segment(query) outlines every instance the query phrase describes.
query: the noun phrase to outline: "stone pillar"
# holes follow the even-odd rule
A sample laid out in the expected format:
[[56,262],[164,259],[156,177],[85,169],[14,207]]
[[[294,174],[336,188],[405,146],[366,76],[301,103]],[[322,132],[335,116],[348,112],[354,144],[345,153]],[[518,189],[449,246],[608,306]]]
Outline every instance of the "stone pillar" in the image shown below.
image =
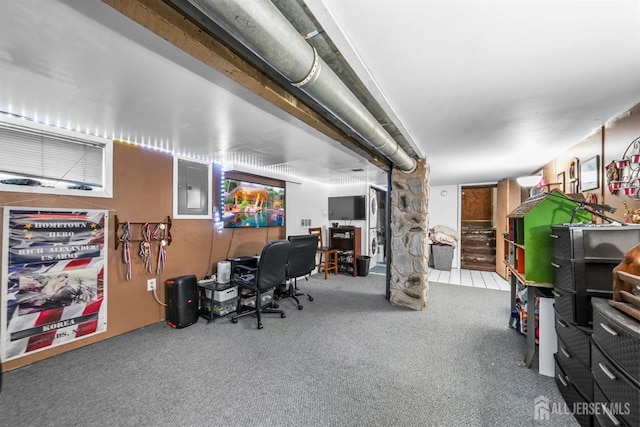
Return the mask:
[[426,301],[428,286],[427,278],[428,272],[428,206],[429,192],[428,183],[429,167],[425,160],[419,160],[416,169],[411,173],[405,173],[393,168],[391,174],[391,182],[390,201],[391,207],[390,230],[390,303],[418,310],[424,310]]

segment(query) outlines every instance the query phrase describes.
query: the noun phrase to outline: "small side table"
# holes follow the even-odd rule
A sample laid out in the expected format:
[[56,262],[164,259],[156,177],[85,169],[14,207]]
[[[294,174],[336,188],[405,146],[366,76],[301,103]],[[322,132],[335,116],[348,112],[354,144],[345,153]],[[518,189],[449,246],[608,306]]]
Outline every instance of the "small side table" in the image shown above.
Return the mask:
[[203,280],[198,282],[199,316],[207,320],[207,323],[214,322],[216,318],[223,317],[229,314],[237,312],[238,300],[238,288],[230,283],[218,283],[213,280]]

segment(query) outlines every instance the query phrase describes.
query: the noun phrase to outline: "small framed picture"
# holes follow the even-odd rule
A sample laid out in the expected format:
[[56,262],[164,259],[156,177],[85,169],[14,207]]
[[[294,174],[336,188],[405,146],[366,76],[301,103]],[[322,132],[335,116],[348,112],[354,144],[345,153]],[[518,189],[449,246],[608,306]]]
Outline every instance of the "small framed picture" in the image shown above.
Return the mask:
[[556,182],[558,185],[558,189],[564,193],[566,192],[565,179],[565,173],[564,171],[562,172],[557,174]]
[[599,156],[597,155],[583,162],[581,162],[579,167],[580,173],[580,191],[582,192],[599,188]]

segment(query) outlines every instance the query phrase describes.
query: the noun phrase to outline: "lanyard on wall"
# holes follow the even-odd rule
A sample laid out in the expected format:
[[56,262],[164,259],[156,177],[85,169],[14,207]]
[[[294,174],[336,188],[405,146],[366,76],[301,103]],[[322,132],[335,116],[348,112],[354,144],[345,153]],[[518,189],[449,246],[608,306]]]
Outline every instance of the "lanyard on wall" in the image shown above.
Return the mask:
[[143,259],[145,267],[145,271],[150,274],[153,272],[151,257],[151,236],[152,232],[149,223],[145,223],[142,227],[142,233],[143,239],[140,243],[139,256]]
[[160,241],[158,254],[157,275],[164,271],[166,262],[166,246],[170,237],[168,230],[165,223],[158,223],[154,228],[152,234],[153,238]]
[[131,255],[130,249],[132,237],[131,234],[130,222],[125,222],[122,227],[123,233],[119,239],[123,244],[123,261],[126,267],[125,280],[130,281],[132,276]]

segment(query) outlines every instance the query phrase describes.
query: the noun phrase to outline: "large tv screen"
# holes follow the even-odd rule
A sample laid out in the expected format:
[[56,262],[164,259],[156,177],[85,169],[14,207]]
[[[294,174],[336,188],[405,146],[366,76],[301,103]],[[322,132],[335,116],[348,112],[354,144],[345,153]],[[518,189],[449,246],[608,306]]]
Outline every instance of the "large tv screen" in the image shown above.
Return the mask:
[[285,188],[267,185],[237,179],[225,178],[223,184],[222,205],[224,227],[234,228],[245,227],[283,227],[285,223]]
[[328,197],[329,220],[366,220],[366,196],[343,196],[341,197]]

